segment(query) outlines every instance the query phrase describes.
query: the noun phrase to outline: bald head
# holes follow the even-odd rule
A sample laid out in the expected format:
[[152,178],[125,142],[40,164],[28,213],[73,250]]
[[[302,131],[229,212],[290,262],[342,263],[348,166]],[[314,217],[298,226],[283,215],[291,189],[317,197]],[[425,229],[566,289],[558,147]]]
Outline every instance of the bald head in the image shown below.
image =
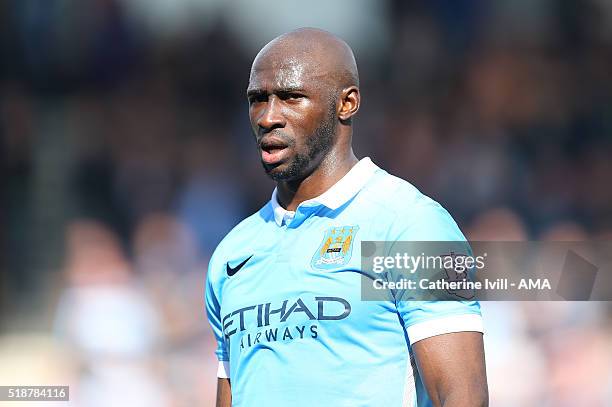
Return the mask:
[[262,48],[256,57],[252,65],[251,76],[258,71],[266,69],[272,69],[284,72],[285,76],[283,79],[290,79],[286,76],[294,76],[301,75],[309,80],[316,81],[327,87],[332,86],[336,89],[359,85],[358,71],[353,52],[347,43],[333,34],[323,30],[311,28],[301,28],[282,35],[274,39]]

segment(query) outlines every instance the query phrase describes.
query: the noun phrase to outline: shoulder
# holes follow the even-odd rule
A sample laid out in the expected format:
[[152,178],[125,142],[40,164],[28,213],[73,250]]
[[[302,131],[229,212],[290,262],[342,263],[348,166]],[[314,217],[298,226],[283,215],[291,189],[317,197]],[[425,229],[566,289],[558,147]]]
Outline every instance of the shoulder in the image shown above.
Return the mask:
[[388,240],[394,240],[400,238],[404,240],[446,240],[450,241],[459,240],[465,240],[455,221],[446,209],[436,201],[423,193],[408,181],[390,174],[383,170],[379,170],[364,189],[363,199],[368,201],[378,213],[384,213],[389,225],[389,233]]

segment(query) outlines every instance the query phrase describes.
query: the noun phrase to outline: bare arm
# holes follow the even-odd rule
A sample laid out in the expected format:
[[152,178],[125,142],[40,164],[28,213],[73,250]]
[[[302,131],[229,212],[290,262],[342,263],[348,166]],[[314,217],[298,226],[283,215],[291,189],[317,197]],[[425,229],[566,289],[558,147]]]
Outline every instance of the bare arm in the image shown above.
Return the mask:
[[458,332],[435,336],[418,341],[413,345],[413,349],[421,377],[434,406],[439,407],[488,407],[488,391],[484,356],[483,335],[478,332]]
[[230,380],[227,378],[218,378],[217,387],[217,394],[216,407],[231,407],[231,389]]

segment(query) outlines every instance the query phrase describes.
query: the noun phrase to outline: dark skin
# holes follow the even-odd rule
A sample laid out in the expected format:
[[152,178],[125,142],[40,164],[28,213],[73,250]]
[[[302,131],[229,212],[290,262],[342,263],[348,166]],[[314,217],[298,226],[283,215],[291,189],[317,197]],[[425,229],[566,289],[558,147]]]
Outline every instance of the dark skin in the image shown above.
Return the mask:
[[[346,43],[327,33],[316,30],[298,30],[276,39],[264,47],[254,60],[247,92],[251,124],[260,152],[268,147],[285,147],[280,160],[263,165],[266,171],[277,183],[279,203],[288,210],[295,210],[299,203],[322,194],[346,174],[358,161],[353,152],[351,142],[352,134],[351,117],[359,110],[360,98],[356,68],[353,55]],[[332,133],[327,148],[312,157],[302,166],[289,174],[286,173],[300,154],[307,154],[308,144],[318,136],[317,129],[321,123],[328,123],[328,131]]]
[[421,377],[434,406],[471,407],[488,407],[488,388],[486,376],[483,336],[480,332],[457,332],[435,336],[418,341],[412,347]]
[[[251,124],[265,171],[277,182],[279,204],[288,210],[295,210],[300,203],[321,195],[345,175],[358,161],[352,150],[352,118],[358,111],[360,104],[359,82],[353,53],[345,42],[327,32],[313,29],[300,29],[278,37],[265,46],[254,60],[247,91]],[[435,336],[416,342],[412,347],[421,377],[434,406],[455,407],[489,406],[482,334],[477,332],[459,332]],[[231,380],[219,378],[218,382],[217,407],[231,407]]]

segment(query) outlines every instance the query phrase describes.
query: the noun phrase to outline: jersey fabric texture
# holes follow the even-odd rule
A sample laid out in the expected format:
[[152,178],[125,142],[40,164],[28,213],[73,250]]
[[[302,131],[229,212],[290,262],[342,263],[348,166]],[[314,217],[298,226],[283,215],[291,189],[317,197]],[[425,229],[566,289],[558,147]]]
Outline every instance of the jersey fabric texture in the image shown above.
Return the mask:
[[294,212],[287,211],[278,204],[275,189],[269,203],[238,225],[221,242],[211,258],[206,283],[206,308],[217,342],[216,354],[220,362],[218,376],[231,378],[232,406],[385,406],[431,406],[412,356],[411,345],[422,339],[445,333],[465,331],[483,331],[479,303],[471,301],[399,301],[392,298],[375,301],[361,301],[361,241],[465,241],[464,237],[448,212],[409,183],[382,170],[368,158],[363,158],[330,189],[318,197],[301,203]]

